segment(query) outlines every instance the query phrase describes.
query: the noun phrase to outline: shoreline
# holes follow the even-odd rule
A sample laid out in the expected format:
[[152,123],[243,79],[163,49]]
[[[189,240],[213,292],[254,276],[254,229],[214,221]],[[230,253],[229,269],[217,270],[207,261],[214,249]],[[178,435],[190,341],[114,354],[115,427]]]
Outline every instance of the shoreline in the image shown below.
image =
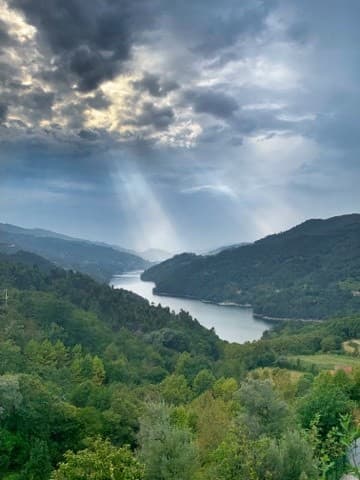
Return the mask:
[[[241,304],[234,302],[227,301],[219,302],[214,301],[206,299],[202,299],[194,296],[188,295],[180,295],[172,294],[165,292],[160,292],[156,291],[156,287],[153,288],[153,294],[159,296],[167,297],[180,298],[201,301],[202,303],[206,303],[219,306],[232,307],[246,309],[253,309],[252,304]],[[318,323],[324,321],[320,319],[306,319],[302,318],[280,317],[275,317],[264,314],[260,314],[253,311],[253,316],[255,319],[262,320],[269,323],[278,323],[282,322],[291,321],[310,322],[308,323],[314,322]],[[151,283],[155,282],[149,281]]]
[[325,320],[317,319],[308,319],[300,318],[280,317],[276,317],[268,316],[264,314],[259,314],[254,312],[253,314],[254,318],[256,318],[264,320],[270,322],[278,323],[281,322],[290,321],[292,322],[297,321],[307,323],[305,322],[314,323],[320,323],[324,321]]
[[[212,300],[197,298],[199,297],[188,295],[180,295],[172,294],[165,292],[160,292],[156,291],[156,287],[154,287],[153,292],[154,295],[165,297],[170,297],[177,298],[182,299],[180,298],[199,301],[206,304],[210,304],[219,306],[232,307],[248,309],[252,309],[252,308],[251,304],[241,304],[233,302],[226,302],[228,301],[221,302],[217,302]],[[153,283],[155,282],[150,282]]]

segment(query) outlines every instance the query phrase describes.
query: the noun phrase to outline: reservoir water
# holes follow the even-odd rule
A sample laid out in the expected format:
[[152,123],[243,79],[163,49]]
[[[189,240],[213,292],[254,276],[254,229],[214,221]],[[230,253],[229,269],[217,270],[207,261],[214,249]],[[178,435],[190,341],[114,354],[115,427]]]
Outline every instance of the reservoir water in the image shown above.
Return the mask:
[[154,283],[150,282],[145,282],[140,279],[141,272],[137,271],[114,276],[110,284],[117,288],[122,288],[133,292],[147,299],[150,303],[159,304],[172,310],[178,312],[182,309],[188,312],[204,326],[209,329],[213,327],[220,338],[232,342],[244,343],[245,342],[259,339],[264,331],[270,328],[269,324],[253,317],[252,309],[234,306],[226,306],[207,303],[197,300],[164,296],[158,296],[153,294]]

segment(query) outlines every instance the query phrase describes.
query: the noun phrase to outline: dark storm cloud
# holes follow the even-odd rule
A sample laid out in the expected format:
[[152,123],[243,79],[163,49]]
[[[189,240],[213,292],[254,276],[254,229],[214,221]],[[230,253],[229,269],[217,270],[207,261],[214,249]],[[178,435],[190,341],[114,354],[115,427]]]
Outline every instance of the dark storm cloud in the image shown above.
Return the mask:
[[204,89],[197,89],[186,92],[185,97],[193,106],[196,113],[205,113],[225,119],[231,117],[238,108],[238,105],[236,99],[226,93]]
[[105,79],[109,80],[113,78],[117,70],[116,65],[112,59],[110,61],[104,57],[101,53],[96,50],[92,49],[88,46],[82,45],[72,52],[69,61],[69,65],[70,71],[76,75],[79,79],[78,88],[82,91],[87,92],[96,89],[101,83]]
[[157,130],[163,130],[167,128],[172,122],[174,118],[174,112],[172,108],[168,107],[156,107],[153,103],[149,102],[144,102],[141,113],[134,122],[135,125],[142,126],[148,126],[152,127]]
[[79,133],[79,137],[81,137],[83,139],[92,141],[96,140],[98,136],[97,133],[91,130],[87,129],[82,129]]
[[178,82],[167,80],[162,80],[159,76],[145,72],[141,80],[135,81],[134,80],[133,84],[138,90],[147,91],[151,95],[155,97],[164,97],[170,92],[179,88]]
[[5,61],[0,61],[0,83],[1,87],[6,88],[13,88],[11,87],[19,88],[20,85],[16,82],[16,79],[18,75],[18,71],[15,66],[11,65],[9,62]]
[[6,104],[0,103],[0,123],[1,123],[5,121],[7,116],[8,108]]
[[42,118],[51,116],[51,109],[53,105],[55,96],[54,92],[46,92],[39,88],[33,90],[29,93],[22,96],[21,102],[23,107],[27,108],[33,112],[33,115],[36,115]]
[[14,39],[9,35],[8,30],[6,23],[1,20],[0,21],[0,52],[3,47],[6,47],[15,43]]
[[31,0],[10,0],[9,4],[23,12],[29,22],[38,29],[38,34],[45,46],[50,48],[55,56],[53,60],[59,69],[67,71],[69,76],[68,80],[71,84],[73,77],[78,83],[78,88],[83,91],[90,91],[95,89],[105,80],[112,79],[115,74],[121,70],[123,62],[129,59],[133,40],[144,28],[148,28],[152,22],[151,10],[145,1],[120,0],[116,2],[109,0],[97,0],[90,2],[86,0],[49,0],[45,1]]

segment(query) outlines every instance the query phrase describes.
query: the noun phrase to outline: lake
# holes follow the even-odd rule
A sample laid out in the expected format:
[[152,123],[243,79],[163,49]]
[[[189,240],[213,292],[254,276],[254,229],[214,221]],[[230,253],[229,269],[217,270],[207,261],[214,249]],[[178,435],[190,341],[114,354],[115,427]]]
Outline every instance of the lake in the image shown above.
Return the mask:
[[264,331],[270,328],[269,324],[253,317],[252,309],[234,306],[226,306],[207,303],[197,300],[154,295],[152,290],[154,286],[154,282],[145,282],[140,279],[141,272],[137,271],[114,276],[110,283],[116,288],[122,288],[133,292],[147,299],[150,303],[159,304],[172,310],[178,312],[182,309],[188,312],[204,326],[209,329],[213,327],[219,337],[230,342],[244,343],[245,342],[259,339]]

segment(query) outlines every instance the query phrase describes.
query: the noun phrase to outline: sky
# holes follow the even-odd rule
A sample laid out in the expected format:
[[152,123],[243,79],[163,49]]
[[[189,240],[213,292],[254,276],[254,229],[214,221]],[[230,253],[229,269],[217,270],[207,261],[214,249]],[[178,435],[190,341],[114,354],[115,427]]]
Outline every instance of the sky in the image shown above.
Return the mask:
[[170,251],[201,251],[223,245],[253,240],[286,229],[309,218],[321,218],[360,211],[360,28],[360,2],[356,0],[181,0],[0,0],[0,221],[27,227],[40,227],[83,238],[106,241],[135,249],[160,248]]

